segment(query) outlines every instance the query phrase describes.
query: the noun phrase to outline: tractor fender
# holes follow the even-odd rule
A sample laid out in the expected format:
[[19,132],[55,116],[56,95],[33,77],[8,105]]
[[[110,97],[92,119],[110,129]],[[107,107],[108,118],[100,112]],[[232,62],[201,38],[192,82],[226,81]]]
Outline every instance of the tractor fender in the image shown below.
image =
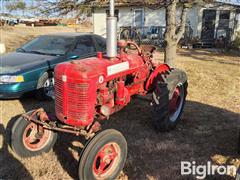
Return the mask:
[[[146,90],[151,92],[152,91],[155,89],[157,83],[160,81],[167,84],[167,86],[169,93],[169,99],[171,99],[174,91],[176,87],[178,84],[182,84],[186,85],[188,78],[187,79],[187,74],[183,71],[179,69],[174,68],[170,68],[167,64],[162,64],[156,68],[152,73],[149,78],[146,84]],[[162,75],[162,74],[166,75],[165,77],[163,76]]]
[[146,90],[149,91],[153,90],[155,83],[156,85],[156,79],[157,81],[160,77],[158,76],[160,75],[167,72],[168,71],[172,70],[171,69],[167,64],[161,64],[156,68],[154,68],[156,69],[152,72],[147,81],[145,87]]
[[[178,86],[180,84],[185,85],[183,86],[187,86],[187,79],[188,81],[187,74],[185,72],[179,69],[172,69],[170,73],[168,74],[164,80],[165,83],[167,83],[167,85],[169,92],[169,99],[171,99],[177,85]],[[187,87],[184,88],[187,89]]]

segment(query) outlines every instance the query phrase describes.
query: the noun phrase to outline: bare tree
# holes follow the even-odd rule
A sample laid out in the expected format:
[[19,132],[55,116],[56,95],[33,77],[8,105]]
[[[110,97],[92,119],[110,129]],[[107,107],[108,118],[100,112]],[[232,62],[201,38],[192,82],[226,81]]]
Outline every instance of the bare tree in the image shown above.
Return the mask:
[[70,13],[75,13],[75,17],[77,18],[82,14],[89,14],[91,11],[91,7],[83,2],[86,2],[83,0],[60,0],[56,1],[48,0],[35,0],[35,3],[33,7],[32,5],[32,9],[36,11],[40,14],[43,15],[50,16],[51,14],[56,16],[57,15],[66,15]]
[[12,2],[9,1],[9,5],[8,3],[6,7],[10,12],[15,11],[20,11],[18,10],[22,11],[22,14],[24,17],[25,11],[27,8],[26,3],[24,1]]
[[[174,66],[174,62],[176,58],[177,45],[183,36],[185,32],[185,31],[187,16],[188,9],[194,5],[194,4],[198,5],[202,5],[207,2],[212,2],[212,0],[144,0],[145,3],[149,8],[156,9],[163,7],[166,9],[166,16],[165,14],[166,22],[165,43],[165,47],[164,62],[170,66]],[[177,13],[178,9],[180,12],[180,22],[178,23]]]
[[[166,22],[165,42],[165,47],[164,62],[171,66],[174,66],[174,62],[176,58],[177,45],[180,40],[182,37],[185,31],[186,20],[187,18],[187,13],[188,9],[193,2],[191,1],[171,0],[167,1],[165,1],[163,5],[166,9],[166,16],[165,14]],[[177,7],[180,11],[181,9],[180,22],[178,27],[177,20]],[[161,7],[163,3],[160,3],[160,5],[156,3],[157,7]]]
[[[182,37],[185,31],[186,22],[188,9],[194,4],[201,4],[205,1],[203,0],[133,0],[129,1],[127,0],[122,1],[125,3],[132,4],[130,3],[142,5],[154,10],[157,9],[161,8],[165,8],[166,10],[166,22],[165,43],[165,55],[164,62],[171,66],[174,66],[174,62],[176,58],[176,54],[177,46],[178,43]],[[181,11],[180,12],[180,21],[181,22],[177,23],[177,10]],[[105,0],[98,0],[98,6],[102,3],[106,5],[107,1]],[[91,0],[86,0],[87,4],[88,3],[94,2]]]
[[[165,57],[164,62],[170,65],[170,66],[174,66],[174,62],[176,58],[176,52],[178,43],[182,37],[185,31],[185,27],[186,23],[188,9],[194,4],[201,4],[205,2],[211,2],[211,0],[122,0],[118,0],[118,2],[126,3],[130,5],[131,4],[137,4],[145,6],[152,9],[158,9],[164,7],[166,10],[166,25],[165,40],[166,44],[165,49]],[[71,11],[76,10],[82,11],[83,9],[88,8],[94,5],[100,6],[108,4],[108,0],[61,0],[57,1],[43,0],[40,2],[47,2],[48,8],[45,4],[45,9],[50,11],[59,12],[62,14],[66,14]],[[180,20],[179,25],[177,22],[177,10],[181,11]]]

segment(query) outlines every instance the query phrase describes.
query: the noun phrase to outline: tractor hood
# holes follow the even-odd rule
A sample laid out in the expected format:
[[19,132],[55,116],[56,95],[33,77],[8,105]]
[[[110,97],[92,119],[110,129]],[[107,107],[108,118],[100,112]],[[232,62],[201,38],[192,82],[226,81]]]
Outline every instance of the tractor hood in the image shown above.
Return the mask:
[[114,59],[110,60],[107,58],[100,59],[98,58],[90,58],[82,60],[76,60],[69,62],[57,65],[55,69],[55,73],[58,74],[67,75],[67,77],[73,79],[77,80],[77,79],[81,80],[86,79],[92,79],[99,78],[101,75],[106,80],[110,79],[115,76],[122,74],[129,73],[129,70],[134,70],[134,69],[144,65],[144,64],[141,57],[137,55],[131,54],[133,55],[122,55],[127,57],[121,57],[126,61],[122,61],[118,56]]

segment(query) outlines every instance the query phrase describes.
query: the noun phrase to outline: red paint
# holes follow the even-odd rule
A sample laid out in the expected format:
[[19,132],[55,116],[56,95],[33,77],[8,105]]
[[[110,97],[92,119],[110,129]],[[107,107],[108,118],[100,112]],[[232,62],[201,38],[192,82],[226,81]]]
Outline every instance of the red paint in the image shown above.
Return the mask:
[[160,74],[162,74],[166,72],[166,71],[170,71],[171,68],[166,64],[162,64],[158,66],[157,67],[154,71],[153,71],[148,80],[146,84],[146,90],[149,90],[150,89],[152,84],[154,83],[154,79]]
[[121,48],[125,48],[127,46],[127,42],[125,40],[122,40],[118,41],[118,47]]
[[180,104],[181,100],[180,94],[180,90],[179,87],[176,87],[174,91],[173,96],[171,100],[169,105],[170,107],[170,114],[174,113],[178,108]]
[[[56,104],[55,102],[56,115],[59,120],[69,125],[79,127],[84,127],[92,124],[94,119],[102,119],[107,118],[106,114],[102,114],[101,107],[105,105],[110,108],[111,115],[124,107],[130,102],[131,96],[139,94],[141,95],[145,95],[149,92],[149,87],[153,84],[154,80],[159,73],[163,73],[170,70],[169,66],[162,64],[158,66],[152,63],[152,59],[148,56],[142,53],[142,50],[134,43],[126,42],[137,47],[137,54],[126,54],[124,51],[114,59],[103,58],[100,52],[98,53],[98,57],[96,57],[69,62],[57,65],[55,69],[55,90]],[[123,47],[127,44],[120,42]]]
[[30,123],[25,129],[22,137],[23,143],[26,148],[31,151],[37,151],[43,148],[47,143],[49,139],[51,131],[47,130],[48,129],[43,129],[43,127],[41,126],[39,126],[34,123]]
[[100,61],[103,57],[103,56],[102,52],[98,52],[97,55],[98,59],[100,59]]
[[98,152],[94,160],[92,170],[95,177],[103,179],[101,178],[107,178],[108,174],[111,174],[117,167],[118,163],[120,159],[120,148],[117,144],[113,143],[108,143]]
[[124,81],[120,81],[118,82],[117,83],[117,93],[116,104],[120,105],[124,105],[128,102],[126,102],[127,97],[128,95],[129,97],[128,92],[125,87],[125,83]]

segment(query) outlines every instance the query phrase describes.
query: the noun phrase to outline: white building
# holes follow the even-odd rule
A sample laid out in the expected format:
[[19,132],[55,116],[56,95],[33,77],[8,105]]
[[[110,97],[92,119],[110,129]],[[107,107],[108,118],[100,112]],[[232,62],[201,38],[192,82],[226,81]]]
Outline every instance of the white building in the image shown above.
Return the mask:
[[[203,6],[198,5],[194,5],[188,12],[187,21],[190,25],[193,31],[193,36],[205,40],[213,40],[221,36],[230,36],[229,38],[233,39],[236,31],[240,31],[240,0],[215,0],[221,3],[217,2]],[[118,18],[118,28],[123,27],[129,26],[134,27],[144,27],[159,26],[164,27],[166,26],[165,17],[165,9],[163,8],[155,10],[150,9],[141,5],[140,1],[126,1],[116,0],[116,8],[115,13]],[[93,7],[93,23],[94,27],[93,32],[100,35],[105,36],[106,34],[106,18],[108,11],[107,2],[105,6],[98,6],[96,2]],[[180,17],[180,10],[177,14],[177,16]]]

